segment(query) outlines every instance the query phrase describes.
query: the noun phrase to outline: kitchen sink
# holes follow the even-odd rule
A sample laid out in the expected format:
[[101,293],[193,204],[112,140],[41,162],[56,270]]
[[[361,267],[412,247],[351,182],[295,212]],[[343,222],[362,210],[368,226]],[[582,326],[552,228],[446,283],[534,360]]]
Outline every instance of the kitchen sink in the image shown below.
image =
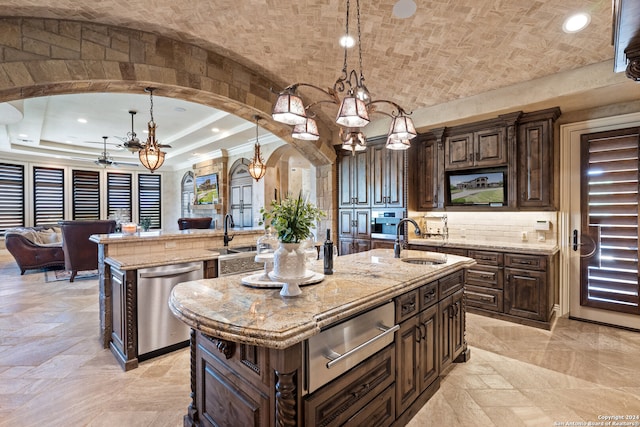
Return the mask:
[[429,265],[435,265],[442,264],[446,263],[446,260],[440,260],[421,258],[402,258],[401,261],[408,263],[414,264]]
[[230,253],[238,253],[249,252],[253,252],[257,250],[257,246],[243,246],[239,247],[235,247],[227,248],[229,254]]

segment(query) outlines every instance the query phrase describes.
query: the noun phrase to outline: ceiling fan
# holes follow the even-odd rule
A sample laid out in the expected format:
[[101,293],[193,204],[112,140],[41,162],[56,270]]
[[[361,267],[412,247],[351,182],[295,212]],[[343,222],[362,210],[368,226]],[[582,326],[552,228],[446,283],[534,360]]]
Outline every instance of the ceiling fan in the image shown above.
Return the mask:
[[[145,144],[141,143],[134,130],[134,116],[138,112],[134,110],[130,110],[129,113],[131,116],[131,131],[127,133],[127,138],[115,137],[123,141],[123,144],[119,145],[119,147],[122,147],[128,150],[132,153],[136,153],[144,148]],[[166,144],[158,144],[158,147],[163,148],[171,148],[171,146]]]
[[94,163],[105,168],[109,166],[117,166],[121,164],[123,165],[138,166],[138,164],[136,163],[118,162],[114,161],[110,154],[106,151],[107,140],[108,136],[103,136],[103,151],[98,158]]

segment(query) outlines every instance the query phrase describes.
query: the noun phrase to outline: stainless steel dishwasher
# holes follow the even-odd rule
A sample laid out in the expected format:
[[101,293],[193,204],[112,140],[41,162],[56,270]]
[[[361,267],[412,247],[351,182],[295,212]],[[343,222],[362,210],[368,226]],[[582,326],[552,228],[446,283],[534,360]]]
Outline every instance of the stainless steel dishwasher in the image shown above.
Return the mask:
[[179,283],[203,278],[203,262],[192,262],[147,268],[138,270],[137,278],[138,338],[138,360],[144,360],[188,345],[190,332],[190,328],[172,314],[168,305],[169,296],[174,286]]

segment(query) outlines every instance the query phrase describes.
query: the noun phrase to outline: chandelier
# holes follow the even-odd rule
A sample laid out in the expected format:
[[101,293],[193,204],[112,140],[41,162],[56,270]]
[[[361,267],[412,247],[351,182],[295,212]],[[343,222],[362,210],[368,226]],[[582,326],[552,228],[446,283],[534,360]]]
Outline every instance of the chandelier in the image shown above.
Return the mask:
[[258,123],[261,117],[257,115],[253,116],[253,117],[256,122],[256,139],[254,149],[254,156],[251,162],[248,167],[249,174],[253,178],[258,182],[266,173],[267,167],[261,155],[258,134]]
[[[359,62],[359,71],[348,68],[347,57],[348,43],[342,43],[344,47],[344,62],[341,74],[332,87],[326,90],[310,83],[296,83],[288,86],[279,93],[272,110],[272,116],[275,121],[293,126],[292,138],[304,140],[318,140],[320,136],[312,107],[321,103],[331,103],[339,106],[335,122],[340,126],[340,135],[343,149],[351,150],[353,154],[366,148],[366,138],[362,130],[370,121],[369,116],[375,112],[392,117],[387,139],[386,148],[400,150],[409,148],[410,140],[417,135],[413,121],[405,110],[395,102],[387,100],[373,100],[366,86],[362,66],[362,56],[359,0],[356,0],[357,18],[357,38]],[[306,105],[298,93],[298,87],[308,87],[318,90],[329,97]],[[350,0],[347,0],[346,19],[346,36],[349,37],[349,26]],[[377,109],[380,105],[392,106],[391,113]],[[342,100],[338,95],[343,94]]]
[[156,131],[156,124],[153,115],[153,92],[155,88],[148,87],[144,90],[150,94],[150,120],[148,123],[148,137],[146,142],[142,146],[138,152],[140,161],[144,167],[151,171],[152,173],[164,164],[165,154],[160,148],[160,144],[157,142],[155,133]]

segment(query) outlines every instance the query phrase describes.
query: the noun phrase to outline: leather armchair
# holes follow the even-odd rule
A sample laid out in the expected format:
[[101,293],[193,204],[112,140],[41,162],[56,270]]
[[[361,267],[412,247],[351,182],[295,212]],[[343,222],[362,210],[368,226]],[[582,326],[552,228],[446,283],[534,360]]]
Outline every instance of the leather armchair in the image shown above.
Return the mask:
[[178,218],[178,226],[180,230],[191,229],[209,229],[212,221],[212,217],[201,217],[197,218]]
[[[37,269],[53,267],[61,267],[65,265],[64,255],[60,233],[55,233],[53,228],[39,226],[37,227],[23,227],[8,229],[5,233],[5,246],[14,258],[21,271],[22,276],[27,269]],[[45,235],[49,238],[46,242],[38,238],[41,235]]]
[[73,282],[78,271],[93,270],[98,269],[98,245],[88,240],[92,234],[107,234],[115,232],[116,226],[116,220],[90,220],[86,221],[70,220],[58,222],[62,231],[64,256],[65,260],[65,269],[71,272],[70,282]]

